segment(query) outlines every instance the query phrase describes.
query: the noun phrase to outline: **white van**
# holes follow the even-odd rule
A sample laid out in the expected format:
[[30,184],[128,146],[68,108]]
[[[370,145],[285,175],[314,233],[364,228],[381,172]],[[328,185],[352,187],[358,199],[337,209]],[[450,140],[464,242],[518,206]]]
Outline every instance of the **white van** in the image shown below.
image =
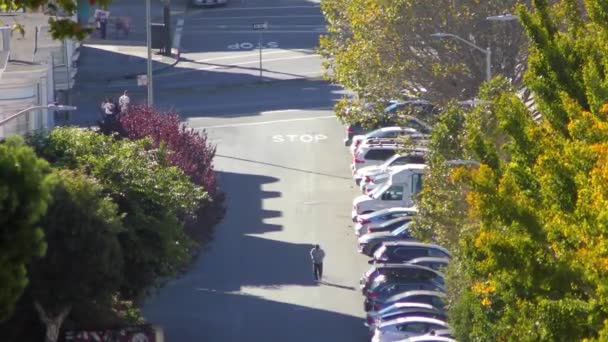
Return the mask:
[[423,178],[428,166],[424,164],[406,164],[406,165],[394,167],[388,181],[368,195],[363,195],[356,197],[353,201],[353,210],[351,216],[352,220],[356,220],[357,216],[363,214],[383,209],[394,207],[410,207],[414,205],[413,199],[422,189]]

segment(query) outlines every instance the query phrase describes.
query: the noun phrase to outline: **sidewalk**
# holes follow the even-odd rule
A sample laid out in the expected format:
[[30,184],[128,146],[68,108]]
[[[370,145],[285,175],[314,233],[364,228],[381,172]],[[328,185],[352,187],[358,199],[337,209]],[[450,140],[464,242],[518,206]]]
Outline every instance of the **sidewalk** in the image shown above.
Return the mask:
[[[99,32],[94,32],[92,36],[84,41],[80,49],[81,54],[78,63],[78,71],[75,84],[72,90],[71,99],[72,104],[78,106],[78,111],[69,119],[68,124],[90,124],[99,118],[99,106],[103,98],[110,97],[117,98],[121,92],[115,94],[116,90],[105,89],[110,82],[124,80],[130,80],[135,84],[137,76],[146,74],[147,66],[146,32],[145,21],[145,2],[140,0],[115,0],[109,9],[111,17],[131,17],[131,30],[127,38],[123,32],[117,33],[113,25],[108,25],[107,40],[100,39]],[[178,61],[177,56],[165,56],[158,54],[158,50],[152,50],[153,72],[159,72],[175,65]],[[172,0],[171,5],[171,33],[173,37],[178,19],[182,18],[187,8],[188,0]],[[161,1],[151,1],[151,15],[153,23],[163,23],[163,7]],[[145,86],[131,90],[132,103],[144,103]]]

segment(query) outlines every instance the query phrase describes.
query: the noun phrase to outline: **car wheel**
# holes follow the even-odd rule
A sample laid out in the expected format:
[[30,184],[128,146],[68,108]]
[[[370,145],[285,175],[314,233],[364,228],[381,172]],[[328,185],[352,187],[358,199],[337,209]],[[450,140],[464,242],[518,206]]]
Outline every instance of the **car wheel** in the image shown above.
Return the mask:
[[356,185],[359,186],[360,186],[362,179],[358,178],[360,179],[355,179]]

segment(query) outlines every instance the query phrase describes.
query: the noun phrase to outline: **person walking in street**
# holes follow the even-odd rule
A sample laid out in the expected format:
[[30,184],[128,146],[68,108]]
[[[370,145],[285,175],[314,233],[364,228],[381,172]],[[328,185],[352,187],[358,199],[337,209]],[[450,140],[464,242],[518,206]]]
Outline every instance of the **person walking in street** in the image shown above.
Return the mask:
[[319,281],[322,279],[323,269],[323,260],[325,256],[325,252],[322,250],[318,244],[316,244],[312,250],[310,252],[311,259],[313,264],[313,274],[315,281]]
[[121,114],[126,114],[127,111],[129,107],[130,101],[130,99],[128,95],[128,91],[125,90],[122,96],[119,97],[118,105]]

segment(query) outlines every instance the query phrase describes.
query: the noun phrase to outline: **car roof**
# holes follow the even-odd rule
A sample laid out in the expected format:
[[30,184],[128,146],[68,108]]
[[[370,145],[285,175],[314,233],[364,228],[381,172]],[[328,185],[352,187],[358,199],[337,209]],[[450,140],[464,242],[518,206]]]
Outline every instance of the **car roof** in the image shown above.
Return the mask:
[[387,309],[389,308],[404,309],[408,308],[417,309],[430,309],[435,310],[439,312],[441,312],[442,311],[438,309],[432,305],[427,303],[404,302],[398,302],[393,304],[392,304],[383,309],[379,310],[378,313],[382,312],[383,311],[391,311]]
[[453,339],[448,337],[442,336],[422,335],[423,336],[409,337],[409,338],[397,341],[398,342],[455,342],[457,341]]
[[436,257],[419,257],[421,258],[416,258],[409,261],[408,260],[408,264],[415,264],[419,262],[428,262],[447,263],[445,264],[449,263],[450,260],[446,258]]
[[394,295],[388,298],[386,302],[399,301],[397,300],[403,299],[409,297],[422,295],[433,296],[438,297],[443,299],[446,298],[446,294],[442,292],[438,291],[426,290],[413,290],[411,291],[407,291],[397,294]]
[[388,242],[383,242],[383,245],[390,247],[402,246],[407,247],[424,247],[438,249],[444,252],[449,255],[451,255],[451,253],[445,248],[437,245],[411,241],[386,241]]
[[[381,268],[400,269],[407,269],[416,270],[429,271],[439,276],[444,277],[442,273],[425,266],[416,265],[412,264],[405,263],[403,264],[378,264],[380,265],[375,267],[377,268]],[[389,265],[386,268],[385,265]]]
[[425,164],[413,164],[415,163],[409,164],[410,163],[402,165],[394,166],[390,168],[390,174],[394,174],[401,171],[406,170],[423,170],[429,167]]
[[413,217],[411,216],[403,216],[395,218],[394,218],[381,223],[380,227],[385,227],[393,224],[398,222],[407,221],[411,222],[413,219]]
[[418,322],[434,324],[441,325],[447,328],[450,326],[444,321],[437,319],[426,317],[416,316],[411,317],[403,317],[381,323],[378,327],[381,328],[388,326],[406,323],[414,322]]

